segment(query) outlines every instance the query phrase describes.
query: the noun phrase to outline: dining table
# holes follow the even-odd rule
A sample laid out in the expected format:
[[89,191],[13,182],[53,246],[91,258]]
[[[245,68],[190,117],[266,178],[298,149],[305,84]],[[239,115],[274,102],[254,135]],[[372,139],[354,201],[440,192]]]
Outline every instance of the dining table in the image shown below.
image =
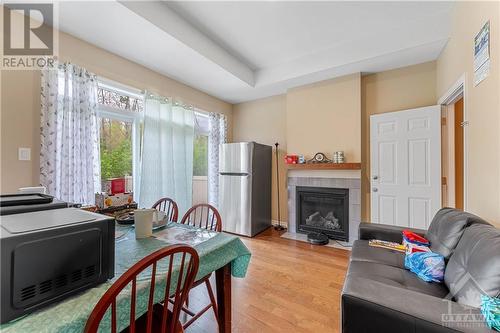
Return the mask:
[[[238,236],[221,232],[213,232],[187,225],[171,222],[164,227],[154,231],[152,237],[136,239],[133,226],[116,225],[115,232],[115,275],[113,279],[75,295],[7,323],[0,325],[0,331],[4,333],[23,332],[56,333],[78,333],[83,332],[88,318],[97,302],[113,283],[120,276],[142,258],[166,246],[177,244],[185,244],[192,245],[196,250],[199,256],[199,267],[196,279],[200,279],[215,272],[218,317],[219,321],[219,332],[227,333],[231,332],[231,277],[240,278],[245,277],[250,260],[251,253]],[[150,285],[150,276],[145,271],[142,277],[143,284],[138,282],[136,316],[138,317],[146,312]],[[118,331],[127,327],[129,321],[130,299],[126,292],[117,299]],[[155,284],[155,301],[160,302],[163,298],[165,288],[163,283],[165,279],[157,278]],[[109,310],[104,317],[99,328],[99,332],[110,332]],[[160,276],[162,271],[159,267],[156,277]]]

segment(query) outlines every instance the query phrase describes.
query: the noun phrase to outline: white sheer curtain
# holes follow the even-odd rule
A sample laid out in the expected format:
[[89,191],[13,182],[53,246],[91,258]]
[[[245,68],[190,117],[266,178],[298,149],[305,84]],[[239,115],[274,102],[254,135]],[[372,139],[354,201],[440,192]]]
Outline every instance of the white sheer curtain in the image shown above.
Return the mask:
[[209,127],[208,150],[208,200],[211,205],[218,207],[219,169],[219,152],[220,144],[227,142],[227,123],[225,115],[217,113],[209,113]]
[[139,190],[135,195],[140,207],[151,207],[154,202],[162,197],[169,197],[176,201],[179,207],[180,215],[191,207],[192,197],[193,158],[194,124],[194,112],[191,108],[175,103],[168,99],[147,93],[145,97],[144,124],[140,176],[139,183]]
[[75,65],[67,63],[59,64],[56,68],[42,71],[41,78],[41,140],[40,163],[40,185],[47,187],[48,193],[59,199],[74,203],[93,204],[95,200],[95,192],[100,191],[100,165],[98,121],[96,116],[97,104],[97,78],[86,70]]

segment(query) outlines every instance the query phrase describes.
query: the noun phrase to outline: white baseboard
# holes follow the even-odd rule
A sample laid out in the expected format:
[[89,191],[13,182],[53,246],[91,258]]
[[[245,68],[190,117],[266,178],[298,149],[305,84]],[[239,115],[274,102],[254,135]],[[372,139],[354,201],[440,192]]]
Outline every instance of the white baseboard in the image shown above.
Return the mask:
[[[281,221],[281,225],[285,227],[288,227],[288,222],[286,221]],[[278,225],[278,221],[276,220],[272,220],[272,224],[274,225]]]

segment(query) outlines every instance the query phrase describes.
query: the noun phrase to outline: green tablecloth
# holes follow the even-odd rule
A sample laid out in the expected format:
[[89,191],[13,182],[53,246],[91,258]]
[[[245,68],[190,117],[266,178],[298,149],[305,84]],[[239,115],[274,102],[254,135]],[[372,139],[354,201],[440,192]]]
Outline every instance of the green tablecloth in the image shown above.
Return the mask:
[[[151,253],[170,244],[159,238],[135,239],[133,228],[117,226],[117,232],[122,232],[123,236],[116,239],[115,254],[115,279],[112,280],[55,304],[6,324],[0,325],[1,333],[20,332],[56,332],[61,333],[82,332],[87,320],[95,305],[104,293],[119,276],[136,262]],[[200,262],[197,279],[201,278],[230,263],[232,276],[237,277],[244,277],[250,260],[251,253],[237,236],[222,233],[218,234],[204,242],[194,246],[199,254]],[[117,310],[119,330],[129,325],[129,303],[128,290],[125,290],[118,300]],[[138,283],[136,312],[138,317],[146,311],[149,292],[149,285],[146,272],[144,283]],[[158,278],[155,287],[155,300],[163,300],[164,288],[163,278]],[[108,315],[103,319],[100,331],[109,332],[109,310]],[[166,231],[171,227],[177,227],[192,228],[187,226],[176,224],[168,224]]]

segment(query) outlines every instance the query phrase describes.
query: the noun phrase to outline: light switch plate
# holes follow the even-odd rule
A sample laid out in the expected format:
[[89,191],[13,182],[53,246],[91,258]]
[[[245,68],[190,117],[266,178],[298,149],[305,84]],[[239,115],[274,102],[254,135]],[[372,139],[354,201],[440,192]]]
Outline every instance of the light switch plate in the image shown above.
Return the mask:
[[31,159],[31,148],[29,148],[19,147],[18,152],[18,159],[21,161],[30,161]]

